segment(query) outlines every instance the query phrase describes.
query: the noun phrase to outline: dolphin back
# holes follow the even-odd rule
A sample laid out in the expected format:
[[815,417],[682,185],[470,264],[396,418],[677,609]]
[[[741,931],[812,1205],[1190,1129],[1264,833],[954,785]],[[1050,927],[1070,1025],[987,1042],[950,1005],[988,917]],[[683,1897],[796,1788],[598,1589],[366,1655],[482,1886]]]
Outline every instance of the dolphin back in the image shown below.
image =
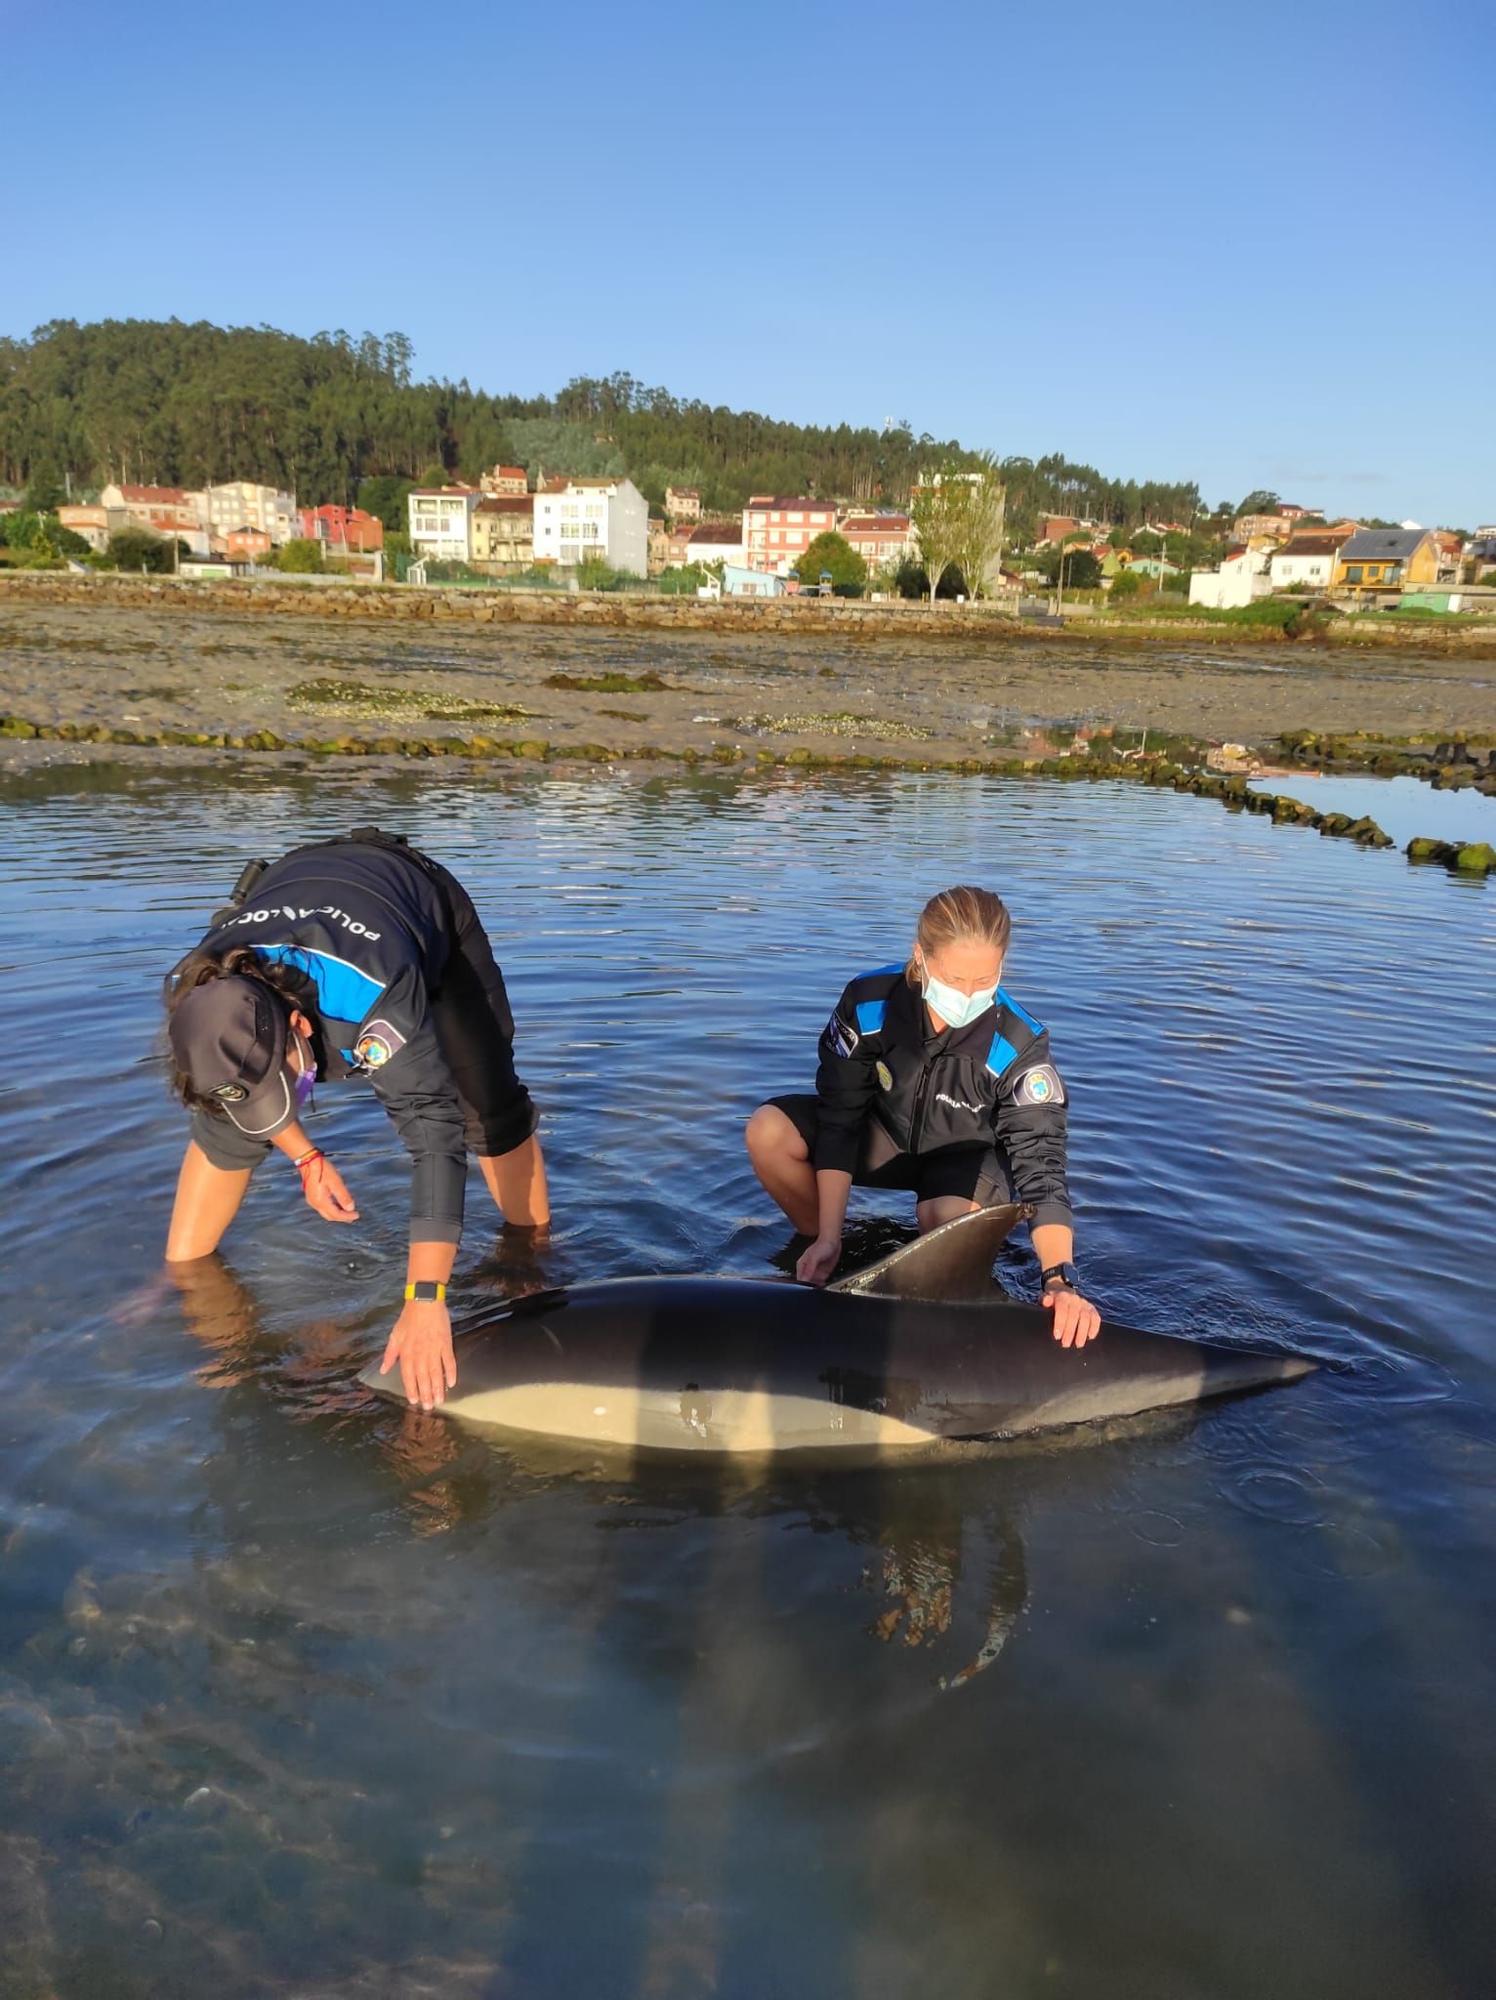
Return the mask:
[[[997,1295],[966,1302],[905,1298],[737,1278],[648,1277],[608,1281],[535,1295],[470,1321],[457,1342],[458,1382],[443,1412],[472,1425],[631,1448],[751,1453],[853,1446],[894,1452],[944,1439],[1004,1438],[1112,1419],[1293,1379],[1313,1366],[1299,1357],[1215,1347],[1109,1323],[1087,1348],[1066,1350],[1053,1341],[1050,1313]],[[374,1363],[359,1379],[379,1394],[402,1400],[396,1375],[380,1377]]]

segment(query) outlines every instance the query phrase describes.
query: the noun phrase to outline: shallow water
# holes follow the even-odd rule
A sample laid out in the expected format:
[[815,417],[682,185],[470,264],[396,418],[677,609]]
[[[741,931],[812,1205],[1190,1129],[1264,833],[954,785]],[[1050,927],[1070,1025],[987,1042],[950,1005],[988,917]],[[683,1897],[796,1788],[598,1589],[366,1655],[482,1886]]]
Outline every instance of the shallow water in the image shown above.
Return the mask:
[[1301,800],[1320,811],[1372,816],[1399,848],[1405,848],[1410,839],[1423,836],[1452,841],[1496,841],[1496,800],[1470,789],[1438,790],[1414,777],[1385,778],[1336,775],[1316,777],[1293,774],[1285,778],[1257,781],[1251,790],[1281,793]]
[[[825,1995],[1484,1995],[1496,1966],[1488,1875],[1496,1775],[1496,1383],[1491,1358],[1494,911],[1489,889],[1145,788],[907,778],[845,789],[780,782],[573,783],[543,777],[506,787],[402,782],[12,789],[4,811],[0,1250],[9,1282],[0,1387],[0,1994],[113,1995]],[[218,1264],[181,1294],[157,1281],[181,1126],[148,1059],[156,981],[251,854],[372,817],[418,836],[472,887],[510,974],[522,1069],[544,1108],[559,1220],[544,1276],[767,1266],[783,1240],[744,1166],[738,1127],[761,1094],[809,1081],[816,1030],[848,974],[899,954],[917,902],[950,878],[993,880],[1017,910],[1009,984],[1050,1026],[1071,1093],[1084,1276],[1111,1313],[1145,1326],[1293,1342],[1331,1364],[1294,1388],[1120,1431],[902,1469],[626,1465],[503,1446],[367,1399],[353,1378],[389,1327],[406,1201],[400,1149],[370,1100],[328,1090],[317,1130],[355,1185],[365,1222],[334,1235],[267,1172]],[[492,1235],[475,1182],[463,1262],[465,1298],[534,1281],[524,1256]]]

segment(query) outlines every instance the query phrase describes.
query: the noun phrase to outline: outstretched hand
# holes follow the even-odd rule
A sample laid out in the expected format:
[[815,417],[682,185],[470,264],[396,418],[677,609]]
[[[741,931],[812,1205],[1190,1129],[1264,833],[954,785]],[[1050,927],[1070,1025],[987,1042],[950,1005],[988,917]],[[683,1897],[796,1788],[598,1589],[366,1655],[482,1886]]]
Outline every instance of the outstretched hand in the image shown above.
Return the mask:
[[796,1264],[795,1275],[799,1282],[815,1286],[825,1286],[840,1261],[842,1247],[840,1236],[831,1238],[819,1237],[802,1253]]
[[304,1194],[308,1204],[322,1219],[336,1223],[350,1223],[359,1219],[356,1204],[338,1170],[326,1156],[318,1153],[300,1170]]
[[1079,1292],[1067,1287],[1056,1286],[1043,1292],[1040,1304],[1054,1315],[1053,1334],[1055,1339],[1066,1348],[1083,1346],[1100,1334],[1101,1321],[1098,1309]]
[[444,1303],[419,1300],[407,1301],[390,1337],[378,1372],[386,1375],[398,1361],[403,1390],[410,1404],[432,1411],[444,1401],[446,1390],[456,1386],[457,1374],[449,1311]]

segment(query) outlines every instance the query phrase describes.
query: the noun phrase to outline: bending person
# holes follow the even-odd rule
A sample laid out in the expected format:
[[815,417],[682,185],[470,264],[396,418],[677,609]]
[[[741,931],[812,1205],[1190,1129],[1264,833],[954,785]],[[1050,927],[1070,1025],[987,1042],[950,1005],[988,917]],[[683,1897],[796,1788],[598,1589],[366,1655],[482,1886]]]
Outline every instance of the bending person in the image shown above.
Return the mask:
[[918,1226],[924,1232],[980,1208],[1017,1200],[1033,1204],[1032,1239],[1042,1270],[1043,1303],[1054,1312],[1054,1336],[1066,1346],[1083,1345],[1099,1331],[1099,1313],[1079,1290],[1073,1263],[1073,1221],[1066,1181],[1066,1090],[1051,1060],[1046,1031],[999,984],[1011,919],[999,896],[988,890],[960,885],[930,899],[920,916],[910,961],[858,976],[847,986],[821,1035],[815,1094],[779,1096],[758,1107],[747,1125],[746,1142],[756,1176],[799,1232],[814,1239],[798,1260],[796,1275],[803,1283],[825,1284],[839,1262],[847,1203],[852,1185],[914,1191]]
[[329,1222],[350,1224],[358,1212],[340,1173],[307,1136],[299,1119],[317,1082],[366,1077],[398,1129],[414,1163],[405,1303],[387,1345],[382,1369],[398,1365],[408,1400],[433,1408],[457,1379],[445,1290],[462,1227],[467,1151],[475,1153],[489,1189],[507,1222],[534,1227],[549,1220],[548,1194],[533,1105],[513,1066],[513,1024],[503,979],[470,897],[451,873],[398,838],[365,827],[350,836],[296,849],[258,876],[249,902],[219,912],[201,943],[168,975],[165,990],[174,1090],[193,1115],[166,1246],[169,1263],[202,1258],[214,1250],[239,1209],[254,1170],[274,1149],[297,1169],[308,1205]]

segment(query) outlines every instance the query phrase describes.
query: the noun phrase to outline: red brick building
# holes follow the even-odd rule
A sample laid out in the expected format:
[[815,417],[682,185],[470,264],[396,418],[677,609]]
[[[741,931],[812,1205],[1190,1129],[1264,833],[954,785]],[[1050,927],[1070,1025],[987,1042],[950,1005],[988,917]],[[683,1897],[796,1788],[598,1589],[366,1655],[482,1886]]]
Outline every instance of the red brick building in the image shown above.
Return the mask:
[[382,521],[360,509],[327,504],[320,507],[299,509],[298,524],[301,538],[318,542],[328,554],[373,553],[383,549],[384,529]]
[[742,540],[748,568],[780,574],[796,566],[798,559],[818,535],[835,529],[837,513],[834,503],[801,497],[752,496],[743,512]]
[[863,557],[870,574],[888,565],[896,565],[913,552],[914,540],[909,516],[902,514],[852,514],[843,518],[839,531],[856,553]]

